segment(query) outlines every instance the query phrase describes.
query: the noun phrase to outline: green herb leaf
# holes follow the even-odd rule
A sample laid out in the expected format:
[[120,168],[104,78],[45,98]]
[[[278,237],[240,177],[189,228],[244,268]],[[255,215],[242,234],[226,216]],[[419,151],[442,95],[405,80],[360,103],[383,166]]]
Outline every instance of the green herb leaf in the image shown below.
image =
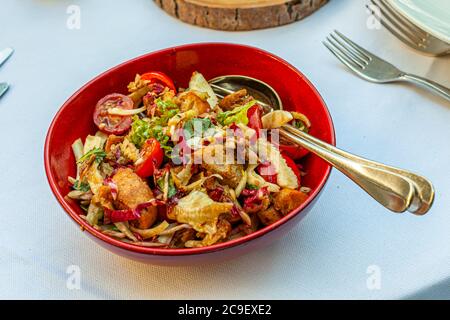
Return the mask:
[[246,187],[246,189],[253,190],[257,190],[259,189],[258,186],[251,184],[247,184]]
[[131,128],[130,136],[131,142],[137,146],[139,149],[143,144],[144,142],[151,137],[150,134],[150,123],[146,121],[141,119],[140,119],[137,115],[133,117],[133,122]]
[[294,119],[292,123],[294,127],[295,127],[304,132],[307,133],[309,132],[309,129],[304,122],[298,119]]
[[157,117],[152,118],[150,121],[142,120],[138,116],[134,116],[130,134],[130,138],[133,143],[140,149],[145,142],[145,141],[151,138],[157,139],[161,146],[164,150],[166,155],[171,155],[172,147],[168,145],[170,141],[169,136],[165,134],[163,130],[165,125],[161,124],[161,118]]
[[213,126],[210,119],[206,118],[193,118],[185,123],[183,127],[184,131],[184,134],[187,140],[188,140],[194,137],[202,137],[208,129],[212,128]]
[[178,109],[178,107],[174,102],[169,100],[165,101],[160,98],[159,98],[155,100],[155,102],[158,108],[161,113],[166,113],[168,110],[173,109]]
[[[169,183],[168,188],[168,192],[167,197],[170,198],[174,196],[177,192],[177,190],[174,184],[173,180],[170,175],[170,173],[166,173],[169,174],[169,180],[168,178]],[[165,175],[164,175],[159,179],[157,181],[157,185],[161,192],[164,192],[165,186]]]
[[86,182],[82,182],[78,180],[76,180],[72,187],[73,187],[73,189],[78,191],[87,192],[90,190],[90,185]]
[[247,111],[253,106],[257,103],[256,100],[253,100],[248,103],[242,106],[237,107],[230,111],[222,112],[218,114],[217,118],[219,122],[223,125],[229,125],[233,123],[241,123],[245,125],[247,125],[249,121],[247,115]]
[[177,191],[177,190],[174,185],[172,180],[170,179],[169,187],[168,192],[168,198],[171,198],[176,195]]
[[94,155],[95,155],[95,161],[98,163],[102,162],[103,160],[106,156],[106,154],[103,149],[99,148],[95,148],[89,151],[80,158],[77,162],[77,163],[81,163],[89,159]]

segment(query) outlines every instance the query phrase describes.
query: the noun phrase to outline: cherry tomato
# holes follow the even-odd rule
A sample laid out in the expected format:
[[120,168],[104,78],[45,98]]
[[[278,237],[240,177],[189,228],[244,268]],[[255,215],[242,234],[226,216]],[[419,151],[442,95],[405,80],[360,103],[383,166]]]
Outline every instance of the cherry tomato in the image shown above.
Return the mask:
[[129,109],[133,109],[134,105],[133,101],[127,96],[118,93],[114,93],[106,96],[98,101],[93,116],[93,120],[94,122],[100,130],[108,134],[120,135],[126,132],[130,127],[132,123],[132,119],[131,116],[124,116],[110,115],[107,111],[113,108]]
[[153,175],[154,171],[160,167],[163,161],[164,153],[159,143],[156,139],[150,138],[144,144],[141,149],[140,157],[136,166],[135,171],[140,177],[145,178]]
[[264,163],[261,163],[256,169],[259,175],[264,178],[267,182],[275,184],[277,183],[277,174],[275,168],[272,163],[268,162]]
[[250,108],[249,108],[247,112],[247,116],[249,121],[247,126],[256,131],[256,135],[259,139],[260,133],[260,132],[263,128],[262,119],[261,121],[262,114],[262,110],[261,106],[257,105],[255,105]]
[[292,169],[292,170],[296,176],[298,181],[298,185],[300,186],[301,182],[301,174],[299,169],[293,159],[292,159],[287,155],[282,153],[282,155],[285,160],[288,167]]
[[283,144],[279,145],[279,150],[283,153],[288,156],[293,160],[299,160],[308,154],[309,154],[309,150],[306,149],[302,147],[293,145],[286,145]]
[[141,80],[146,80],[151,82],[149,83],[156,83],[154,82],[160,83],[172,90],[176,92],[175,86],[173,82],[170,77],[163,73],[154,71],[155,72],[150,72],[146,73],[141,76]]

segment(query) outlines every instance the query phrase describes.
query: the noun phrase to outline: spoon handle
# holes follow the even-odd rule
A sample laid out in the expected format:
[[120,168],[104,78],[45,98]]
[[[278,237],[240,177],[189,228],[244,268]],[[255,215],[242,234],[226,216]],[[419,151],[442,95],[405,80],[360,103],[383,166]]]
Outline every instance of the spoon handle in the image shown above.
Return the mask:
[[406,177],[414,185],[416,193],[413,199],[413,206],[417,208],[413,213],[417,215],[422,215],[428,212],[433,203],[435,194],[434,188],[431,182],[424,177],[406,170],[401,169],[386,165],[360,157],[339,149],[297,129],[289,125],[287,125],[283,128],[294,134],[299,135],[303,138],[315,144],[332,152],[334,152],[344,157],[350,157],[360,162]]
[[403,212],[407,210],[415,214],[421,215],[426,213],[431,206],[434,198],[434,191],[430,182],[424,178],[413,173],[404,170],[391,167],[353,155],[326,143],[290,126],[283,126],[280,130],[280,134],[291,141],[300,145],[319,156],[351,179],[382,205],[395,212]]

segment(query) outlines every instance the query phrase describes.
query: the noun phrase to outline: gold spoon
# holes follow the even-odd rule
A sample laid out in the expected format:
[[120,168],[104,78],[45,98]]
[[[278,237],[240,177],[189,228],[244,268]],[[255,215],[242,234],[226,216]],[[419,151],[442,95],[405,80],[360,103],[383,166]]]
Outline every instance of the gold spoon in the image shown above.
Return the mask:
[[[423,215],[428,212],[433,203],[435,193],[432,183],[426,178],[409,171],[389,166],[357,156],[337,148],[289,125],[285,125],[279,128],[280,135],[295,144],[300,145],[315,154],[346,175],[363,189],[378,202],[393,212],[401,212],[408,211],[417,215]],[[250,93],[267,112],[283,109],[282,101],[274,89],[264,82],[250,77],[237,75],[228,75],[215,78],[209,81],[212,88],[220,98],[244,88]]]

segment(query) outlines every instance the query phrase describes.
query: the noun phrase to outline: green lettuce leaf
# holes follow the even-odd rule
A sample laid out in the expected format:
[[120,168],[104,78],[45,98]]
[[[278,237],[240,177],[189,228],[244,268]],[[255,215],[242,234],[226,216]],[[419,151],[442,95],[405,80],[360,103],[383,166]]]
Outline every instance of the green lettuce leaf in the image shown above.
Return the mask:
[[164,149],[166,156],[169,156],[172,150],[172,147],[168,145],[170,141],[170,137],[163,132],[164,127],[161,123],[159,117],[155,117],[148,121],[140,119],[137,115],[133,117],[133,121],[129,137],[132,143],[136,145],[137,148],[141,148],[145,141],[151,138],[157,139],[160,144],[162,149]]
[[233,123],[241,123],[245,125],[247,125],[249,121],[247,115],[247,111],[253,106],[257,103],[256,100],[253,100],[242,106],[234,108],[233,110],[219,113],[217,118],[219,122],[223,125],[230,125]]

